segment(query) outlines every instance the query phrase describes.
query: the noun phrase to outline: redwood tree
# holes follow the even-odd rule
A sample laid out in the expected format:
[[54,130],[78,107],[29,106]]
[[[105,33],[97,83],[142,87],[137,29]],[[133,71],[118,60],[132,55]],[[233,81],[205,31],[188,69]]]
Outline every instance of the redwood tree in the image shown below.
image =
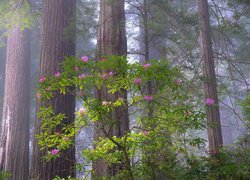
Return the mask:
[[[59,65],[64,59],[66,57],[75,55],[75,16],[76,0],[45,0],[43,8],[43,25],[41,41],[40,68],[40,77],[44,77],[49,75],[53,75],[60,70]],[[44,180],[53,179],[57,175],[62,178],[65,178],[69,176],[74,177],[75,175],[75,148],[72,146],[67,150],[60,152],[60,157],[55,160],[52,160],[48,162],[42,159],[46,152],[40,150],[37,139],[34,139],[33,146],[33,155],[31,171],[31,178],[34,179]],[[46,104],[48,106],[52,106],[56,114],[61,113],[65,114],[68,117],[62,122],[65,124],[74,122],[75,100],[73,94],[69,94],[63,95],[57,92],[54,99]],[[35,134],[39,134],[41,131],[41,123],[39,119],[36,119],[35,126]],[[37,104],[37,109],[39,112],[40,105],[40,101]],[[57,131],[61,131],[60,127],[58,127]],[[51,148],[46,150],[51,151]]]
[[[117,55],[121,56],[127,54],[127,43],[125,25],[125,19],[124,0],[114,0],[110,1],[104,0],[100,0],[100,11],[98,31],[97,48],[97,58],[100,59],[104,56]],[[128,107],[127,104],[125,106],[119,107],[115,109],[115,112],[110,115],[110,121],[109,125],[96,124],[94,132],[94,139],[97,141],[100,137],[113,136],[120,137],[124,136],[127,131],[128,133],[129,127]],[[108,166],[103,160],[98,160],[93,163],[94,177],[111,176],[118,174],[119,170],[123,169],[124,165],[122,164],[112,166]],[[123,98],[126,102],[127,96],[127,92],[124,90],[118,93],[112,94],[108,93],[108,89],[104,87],[96,93],[96,94],[100,101],[108,100],[111,101],[118,98]],[[106,131],[106,133],[103,132]]]
[[[23,180],[28,180],[29,170],[29,138],[30,94],[30,85],[29,87],[30,80],[30,38],[29,40],[30,32],[28,29],[22,30],[21,23],[14,21],[14,17],[12,20],[12,27],[9,34],[7,42],[6,69],[5,81],[4,98],[3,112],[1,129],[0,144],[0,170],[8,172],[12,176],[9,178],[14,180],[18,179]],[[21,7],[17,7],[15,12],[13,14],[17,14],[20,16]]]
[[215,153],[218,148],[223,144],[222,137],[220,118],[218,98],[217,91],[216,79],[214,63],[212,44],[211,37],[211,29],[209,19],[208,3],[207,0],[198,0],[198,8],[200,20],[200,37],[201,51],[201,55],[203,67],[204,87],[207,104],[207,112],[208,132],[209,148],[211,153]]

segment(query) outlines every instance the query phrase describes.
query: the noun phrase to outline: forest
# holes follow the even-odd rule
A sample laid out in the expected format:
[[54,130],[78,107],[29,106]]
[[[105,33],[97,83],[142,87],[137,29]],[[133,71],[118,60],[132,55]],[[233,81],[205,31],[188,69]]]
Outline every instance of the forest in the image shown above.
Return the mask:
[[184,180],[250,180],[250,81],[250,0],[0,0],[0,180]]

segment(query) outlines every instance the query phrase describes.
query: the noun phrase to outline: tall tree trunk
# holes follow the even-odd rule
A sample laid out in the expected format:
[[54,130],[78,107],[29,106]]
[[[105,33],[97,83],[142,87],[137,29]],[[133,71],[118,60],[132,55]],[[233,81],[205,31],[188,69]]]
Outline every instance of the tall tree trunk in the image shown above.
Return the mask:
[[29,133],[30,99],[30,50],[29,29],[21,30],[21,27],[19,25],[15,25],[12,29],[9,35],[7,42],[6,70],[5,81],[4,99],[3,112],[3,119],[1,128],[0,151],[0,170],[6,171],[11,174],[10,180],[27,180],[29,173]]
[[[97,45],[98,49],[97,53],[97,57],[100,58],[103,56],[112,55],[127,55],[127,43],[125,25],[125,19],[124,0],[114,0],[112,1],[100,0],[100,15],[98,31],[98,38]],[[105,126],[104,128],[109,132],[108,136],[113,137],[111,136],[121,137],[125,135],[125,133],[129,131],[129,126],[128,105],[116,108],[110,119],[114,120],[114,125]],[[93,163],[94,177],[111,176],[117,174],[119,170],[123,169],[124,165],[120,164],[120,165],[110,167],[102,160],[98,160]],[[127,98],[127,93],[124,89],[121,93],[116,93],[113,95],[109,94],[107,88],[102,88],[102,90],[98,91],[96,95],[101,100],[113,100],[122,97],[126,102]],[[102,125],[95,126],[94,135],[94,139],[97,140],[101,137],[105,137],[103,130],[101,129]]]
[[213,54],[211,36],[211,29],[209,19],[208,4],[207,0],[198,0],[198,8],[200,20],[200,31],[201,51],[201,55],[203,66],[204,85],[205,95],[206,99],[209,98],[214,100],[214,105],[208,105],[207,108],[208,135],[210,152],[215,153],[217,148],[221,146],[223,144],[222,137],[220,118],[218,98],[217,92],[215,71]]
[[[6,47],[0,47],[0,64],[4,65],[2,66],[0,66],[0,107],[3,107],[3,102],[4,92],[4,88],[5,72],[5,66],[4,66],[6,63],[5,64],[6,60]],[[2,110],[4,109],[0,108],[0,124],[2,121]],[[0,33],[1,35],[1,31]]]
[[[53,75],[59,70],[59,64],[63,61],[65,57],[75,55],[75,16],[76,0],[44,0],[43,19],[43,25],[41,46],[40,63],[40,77],[44,76]],[[46,152],[40,150],[37,139],[34,139],[33,146],[33,155],[31,171],[31,179],[47,180],[52,179],[57,175],[62,178],[65,178],[69,176],[75,177],[75,149],[72,145],[68,150],[61,152],[61,156],[55,160],[48,162],[42,159]],[[53,107],[56,114],[61,113],[65,114],[67,118],[64,123],[72,123],[74,120],[75,103],[75,99],[73,95],[69,94],[64,95],[57,93],[54,99],[47,104]],[[35,134],[39,134],[41,131],[41,124],[39,119],[36,119],[35,126]],[[41,105],[39,101],[37,104],[37,109],[38,111]]]

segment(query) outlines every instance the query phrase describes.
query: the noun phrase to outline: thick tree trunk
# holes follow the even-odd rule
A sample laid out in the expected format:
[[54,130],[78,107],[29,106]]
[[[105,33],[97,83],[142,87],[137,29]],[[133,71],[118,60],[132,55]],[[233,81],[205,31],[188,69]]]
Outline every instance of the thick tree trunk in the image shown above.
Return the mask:
[[[108,2],[105,0],[100,0],[100,15],[98,31],[98,39],[97,46],[98,48],[97,53],[97,57],[100,58],[103,56],[112,55],[127,55],[127,43],[125,25],[125,19],[124,0],[116,0]],[[124,136],[129,129],[129,124],[128,109],[127,105],[122,107],[116,108],[110,119],[114,120],[113,125],[105,126],[104,129],[108,132],[108,136],[112,137],[113,136],[120,137]],[[97,177],[108,176],[112,176],[118,173],[118,171],[124,168],[124,164],[119,165],[110,167],[102,160],[97,161],[93,162],[93,166],[94,174],[93,178]],[[101,100],[113,100],[122,97],[126,102],[127,98],[127,93],[124,89],[122,93],[116,93],[113,95],[109,94],[107,89],[105,88],[97,92],[97,97]],[[105,137],[103,130],[99,127],[103,127],[100,123],[97,128],[95,125],[94,139],[97,140],[101,137]]]
[[[59,64],[63,61],[65,57],[75,55],[75,12],[76,4],[75,0],[44,0],[43,20],[42,41],[41,47],[40,64],[40,77],[43,76],[54,75],[59,69]],[[75,177],[75,149],[72,145],[67,151],[62,152],[61,156],[55,160],[48,162],[42,159],[46,152],[40,150],[37,140],[38,139],[34,139],[33,146],[33,155],[31,171],[31,179],[47,180],[52,179],[57,175],[62,178],[65,178],[69,176]],[[70,94],[65,95],[57,94],[53,100],[49,102],[49,105],[52,105],[56,114],[61,113],[65,114],[69,118],[63,123],[71,123],[74,121],[75,101],[74,96]],[[36,119],[35,126],[35,134],[41,133],[41,124],[39,119]],[[39,101],[37,105],[37,111],[40,107]]]
[[100,0],[100,12],[98,32],[98,55],[100,56],[111,55],[126,55],[127,53],[127,43],[126,34],[125,23],[125,19],[124,0],[114,0],[111,2],[109,2],[105,0]]
[[29,173],[29,132],[30,100],[30,85],[29,87],[30,79],[30,49],[29,30],[21,31],[20,26],[15,26],[11,31],[8,38],[7,43],[6,75],[5,78],[4,103],[3,108],[3,119],[1,128],[0,151],[0,170],[6,171],[11,174],[10,180],[27,180]]
[[201,54],[203,66],[204,85],[205,91],[205,95],[206,99],[210,98],[214,100],[214,105],[208,105],[207,108],[208,135],[209,143],[209,148],[211,153],[215,153],[217,148],[219,147],[223,144],[222,139],[221,127],[220,118],[218,98],[216,84],[216,78],[215,71],[213,54],[211,36],[211,30],[209,20],[208,4],[207,0],[198,0],[198,6],[200,21],[200,32],[201,50]]

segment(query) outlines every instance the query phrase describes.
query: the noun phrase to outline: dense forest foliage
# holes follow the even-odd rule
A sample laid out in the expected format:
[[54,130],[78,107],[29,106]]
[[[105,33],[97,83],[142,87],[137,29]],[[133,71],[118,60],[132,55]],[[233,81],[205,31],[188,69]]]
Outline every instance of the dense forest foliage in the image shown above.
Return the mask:
[[250,176],[250,97],[249,93],[250,69],[250,0],[70,0],[10,0],[0,2],[0,158],[0,180],[53,180],[100,179],[149,180],[238,179],[247,180]]

